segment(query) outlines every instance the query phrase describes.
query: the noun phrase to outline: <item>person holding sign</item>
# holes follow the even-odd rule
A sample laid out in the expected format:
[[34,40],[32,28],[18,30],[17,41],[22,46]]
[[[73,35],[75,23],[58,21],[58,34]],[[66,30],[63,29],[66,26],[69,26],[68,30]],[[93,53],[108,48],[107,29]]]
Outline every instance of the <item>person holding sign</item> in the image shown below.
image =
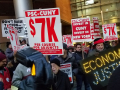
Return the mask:
[[51,60],[51,62],[52,70],[54,74],[54,83],[52,89],[53,90],[71,90],[71,87],[69,79],[67,74],[61,71],[60,70],[60,61],[58,59],[55,59]]
[[99,53],[100,52],[104,50],[105,50],[104,41],[102,38],[96,38],[94,41],[94,45],[95,49],[93,51],[89,52],[88,57],[95,55],[98,55]]
[[[72,65],[72,74],[75,78],[75,74],[76,76],[78,72],[78,68],[77,61],[76,63],[74,56],[73,58],[73,53],[68,52],[67,48],[67,44],[63,43],[63,48],[64,54],[56,57],[54,57],[60,61],[60,65],[61,64],[71,63]],[[72,89],[74,89],[75,83],[73,81],[73,85]],[[75,88],[76,88],[76,87],[75,86]]]
[[79,70],[77,75],[76,76],[77,86],[77,90],[81,90],[82,86],[82,83],[84,80],[85,90],[90,90],[90,86],[86,78],[85,74],[84,74],[80,65],[80,61],[82,61],[85,57],[86,59],[87,55],[88,54],[84,53],[84,58],[83,57],[82,51],[83,53],[81,44],[77,44],[76,47],[76,52],[72,55],[74,56],[77,63],[79,67]]

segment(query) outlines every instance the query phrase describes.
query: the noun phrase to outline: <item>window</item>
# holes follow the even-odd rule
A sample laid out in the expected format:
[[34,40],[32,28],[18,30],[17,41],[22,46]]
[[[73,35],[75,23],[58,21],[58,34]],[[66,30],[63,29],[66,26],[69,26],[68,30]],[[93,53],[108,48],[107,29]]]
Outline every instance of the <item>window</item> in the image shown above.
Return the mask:
[[117,13],[118,15],[117,11],[115,11],[111,12],[103,13],[103,19],[106,19],[104,20],[109,19],[110,19],[114,18],[118,16]]
[[117,9],[117,5],[115,4],[108,4],[110,5],[106,5],[102,6],[102,10],[103,12],[112,11]]
[[70,0],[71,3],[75,3],[77,1],[75,0]]
[[77,8],[76,2],[75,4],[71,4],[71,10],[76,10]]
[[78,11],[74,11],[73,10],[72,15],[73,18],[78,17],[77,12]]

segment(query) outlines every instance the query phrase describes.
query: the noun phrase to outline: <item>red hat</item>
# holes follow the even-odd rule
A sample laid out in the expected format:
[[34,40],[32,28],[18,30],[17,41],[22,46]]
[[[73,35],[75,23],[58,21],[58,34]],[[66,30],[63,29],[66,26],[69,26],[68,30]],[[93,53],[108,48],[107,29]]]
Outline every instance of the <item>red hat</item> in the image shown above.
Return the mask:
[[94,40],[94,45],[101,43],[104,43],[104,40],[102,38],[98,38]]
[[4,60],[5,58],[6,60],[6,56],[4,54],[0,53],[0,61]]

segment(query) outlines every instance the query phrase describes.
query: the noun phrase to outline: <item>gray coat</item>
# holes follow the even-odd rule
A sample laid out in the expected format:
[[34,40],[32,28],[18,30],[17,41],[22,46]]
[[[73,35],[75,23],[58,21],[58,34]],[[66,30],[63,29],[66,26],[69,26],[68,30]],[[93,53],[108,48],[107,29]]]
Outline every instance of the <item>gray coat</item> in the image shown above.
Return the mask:
[[75,59],[75,58],[72,53],[68,52],[68,55],[66,59],[65,60],[60,56],[56,57],[54,57],[60,61],[60,64],[71,63],[72,65],[73,74],[76,75],[78,74],[78,65]]
[[[99,51],[98,51],[95,49],[93,50],[88,53],[88,57],[95,55],[97,55],[101,52]],[[102,50],[105,51],[107,49]]]
[[12,50],[9,48],[7,48],[5,52],[6,56],[8,61],[13,61],[14,59],[14,54],[13,50]]
[[30,75],[31,71],[31,69],[26,67],[27,66],[25,66],[21,64],[19,64],[14,72],[14,74],[12,80],[12,85],[18,87],[19,87],[20,84],[22,80],[26,78],[26,77]]

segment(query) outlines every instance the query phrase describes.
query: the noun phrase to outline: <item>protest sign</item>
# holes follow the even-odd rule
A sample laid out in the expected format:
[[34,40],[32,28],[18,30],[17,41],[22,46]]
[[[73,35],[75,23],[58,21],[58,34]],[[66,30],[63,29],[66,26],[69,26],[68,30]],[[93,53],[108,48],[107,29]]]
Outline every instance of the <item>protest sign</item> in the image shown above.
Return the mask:
[[20,44],[18,34],[18,30],[13,27],[14,26],[7,25],[7,27],[9,30],[9,35],[11,43],[13,50],[14,51],[16,51],[25,47],[27,45],[20,46]]
[[118,40],[117,30],[115,22],[114,24],[110,24],[102,25],[102,27],[104,39],[106,41]]
[[63,43],[66,43],[68,47],[71,46],[73,46],[72,37],[72,35],[63,35]]
[[99,25],[99,21],[97,17],[93,17],[93,21],[94,29],[94,39],[97,38],[101,38],[100,30]]
[[77,19],[73,19],[71,20],[72,24],[72,30],[73,42],[87,42],[92,41],[91,31],[90,26],[90,18],[79,18]]
[[91,24],[91,30],[92,40],[94,40],[94,26],[95,25]]
[[50,9],[45,9],[33,10],[25,11],[26,25],[27,23],[28,34],[29,42],[30,46],[39,51],[43,54],[48,55],[57,55],[55,54],[59,55],[63,54],[62,38],[61,29],[60,13],[59,8],[54,8]]
[[65,64],[61,64],[60,70],[68,75],[70,82],[71,83],[73,83],[72,70],[72,68],[71,63],[67,63]]
[[9,35],[9,28],[8,30],[7,25],[9,25],[17,29],[18,33],[18,36],[23,36],[24,35],[24,31],[23,26],[24,25],[23,20],[19,19],[6,19],[1,21],[2,31],[2,36],[4,37],[8,37]]
[[112,73],[120,64],[120,45],[117,46],[109,49],[106,49],[108,50],[102,52],[97,56],[94,55],[81,61],[81,64],[80,62],[82,69],[83,67],[83,71],[84,71],[89,82],[92,88],[92,90],[103,90],[100,88],[102,88],[108,85],[108,83],[109,79],[112,74]]

